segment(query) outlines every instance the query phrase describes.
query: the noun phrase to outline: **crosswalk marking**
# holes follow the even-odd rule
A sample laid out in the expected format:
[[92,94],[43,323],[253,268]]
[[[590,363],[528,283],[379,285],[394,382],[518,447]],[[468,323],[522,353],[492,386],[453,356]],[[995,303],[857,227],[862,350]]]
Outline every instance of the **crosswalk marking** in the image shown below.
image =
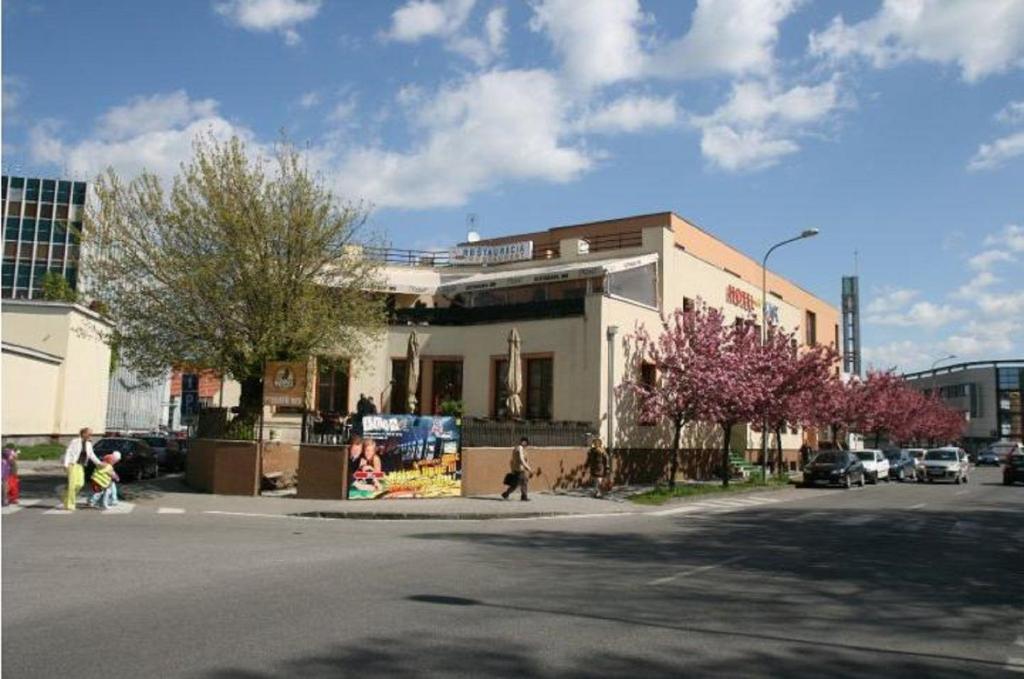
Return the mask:
[[184,514],[186,510],[181,508],[167,507],[161,507],[157,509],[157,514]]
[[3,506],[0,511],[3,515],[7,515],[15,513],[22,510],[24,508],[20,505],[12,504],[11,505]]

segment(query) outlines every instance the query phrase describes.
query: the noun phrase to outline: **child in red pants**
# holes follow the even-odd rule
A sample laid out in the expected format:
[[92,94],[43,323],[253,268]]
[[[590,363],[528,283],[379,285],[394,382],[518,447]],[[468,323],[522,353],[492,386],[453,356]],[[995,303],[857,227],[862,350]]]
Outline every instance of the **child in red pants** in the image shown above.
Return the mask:
[[14,504],[18,504],[20,495],[20,482],[17,471],[17,459],[18,451],[9,445],[4,447],[2,454],[2,473],[3,479],[1,492],[2,492],[2,505]]

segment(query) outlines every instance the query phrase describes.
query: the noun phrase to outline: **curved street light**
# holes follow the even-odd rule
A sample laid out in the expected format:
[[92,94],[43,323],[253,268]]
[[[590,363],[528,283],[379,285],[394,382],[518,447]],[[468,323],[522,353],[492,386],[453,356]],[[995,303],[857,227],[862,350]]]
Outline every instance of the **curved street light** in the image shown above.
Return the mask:
[[[771,254],[777,249],[787,244],[816,236],[821,232],[818,228],[810,228],[804,230],[797,236],[779,242],[769,248],[762,260],[762,289],[761,322],[761,341],[762,345],[766,342],[767,334],[767,261]],[[768,423],[765,419],[762,423],[762,439],[761,444],[762,466],[762,478],[767,480],[767,453]]]
[[937,364],[949,360],[956,359],[957,357],[954,353],[946,356],[939,358],[932,362],[930,370],[935,371]]

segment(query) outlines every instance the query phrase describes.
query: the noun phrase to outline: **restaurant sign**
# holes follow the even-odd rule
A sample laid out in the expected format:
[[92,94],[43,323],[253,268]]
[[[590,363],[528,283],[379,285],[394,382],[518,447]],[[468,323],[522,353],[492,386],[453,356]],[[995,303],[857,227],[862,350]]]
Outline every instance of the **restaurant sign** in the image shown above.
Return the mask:
[[533,241],[521,241],[494,245],[462,245],[452,248],[450,252],[450,259],[453,264],[462,265],[493,264],[532,260],[533,254]]
[[749,312],[753,312],[757,306],[756,300],[750,293],[729,284],[726,291],[726,301],[730,304],[744,309]]
[[303,361],[268,361],[266,365],[263,383],[264,405],[301,407],[305,405],[307,374],[307,363]]

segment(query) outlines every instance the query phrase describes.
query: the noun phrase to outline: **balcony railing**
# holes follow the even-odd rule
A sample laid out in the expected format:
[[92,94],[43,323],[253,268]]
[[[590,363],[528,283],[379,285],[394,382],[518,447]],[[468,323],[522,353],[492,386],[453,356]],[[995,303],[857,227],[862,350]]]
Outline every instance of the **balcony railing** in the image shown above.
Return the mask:
[[446,267],[452,264],[449,253],[445,251],[429,251],[405,249],[367,247],[362,250],[366,257],[388,265],[436,267]]
[[398,309],[393,312],[389,323],[395,325],[421,325],[453,326],[472,325],[512,321],[546,319],[583,316],[585,308],[585,298],[574,298],[539,302],[476,307],[414,308]]
[[588,251],[592,253],[596,252],[642,246],[643,242],[642,231],[636,231],[634,232],[627,232],[601,235],[589,237],[584,239],[588,246]]

